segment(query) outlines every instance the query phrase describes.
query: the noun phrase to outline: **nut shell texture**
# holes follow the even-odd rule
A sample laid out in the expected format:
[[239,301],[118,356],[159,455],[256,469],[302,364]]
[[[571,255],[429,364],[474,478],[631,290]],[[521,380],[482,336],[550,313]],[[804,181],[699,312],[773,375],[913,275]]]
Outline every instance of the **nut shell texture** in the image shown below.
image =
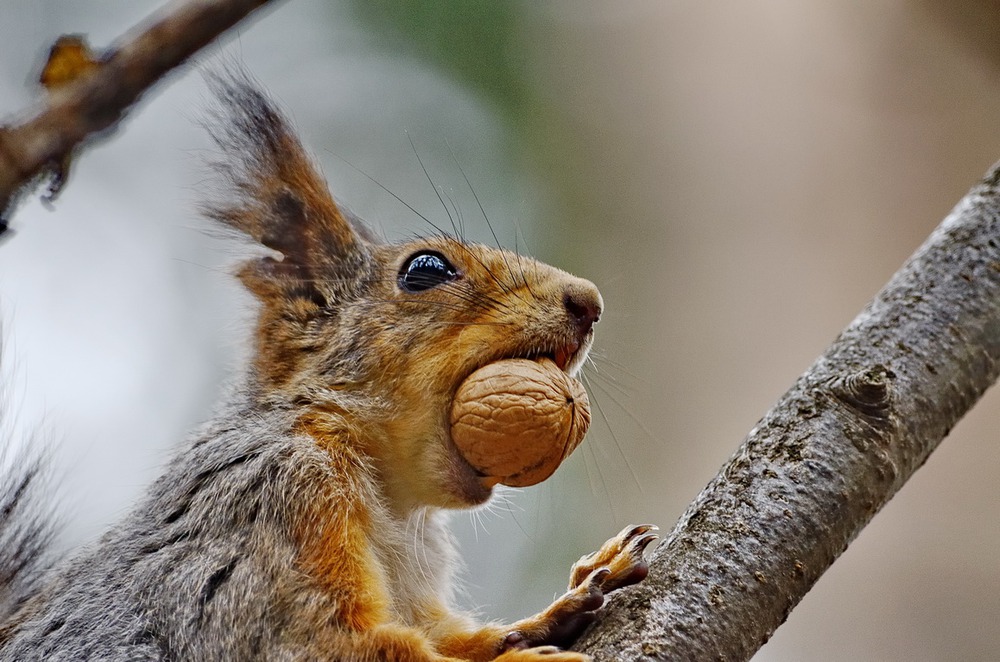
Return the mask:
[[453,443],[468,463],[492,482],[518,487],[533,485],[546,480],[581,442],[590,424],[589,400],[581,383],[564,372],[549,358],[539,360],[511,359],[491,363],[474,372],[461,384],[454,397],[451,414],[451,433]]

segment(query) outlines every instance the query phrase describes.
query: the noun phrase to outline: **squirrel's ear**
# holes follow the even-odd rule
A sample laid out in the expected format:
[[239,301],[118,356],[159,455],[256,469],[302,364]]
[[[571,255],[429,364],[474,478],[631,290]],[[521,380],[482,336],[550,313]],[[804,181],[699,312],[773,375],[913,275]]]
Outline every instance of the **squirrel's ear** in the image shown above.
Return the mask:
[[232,192],[223,202],[213,201],[204,207],[209,216],[248,235],[261,244],[282,254],[281,260],[265,256],[248,264],[238,273],[245,285],[261,299],[305,298],[322,305],[337,297],[337,290],[357,272],[359,260],[363,261],[372,240],[367,228],[356,226],[339,208],[330,194],[324,180],[292,131],[286,118],[244,71],[237,69],[220,74],[209,74],[209,82],[222,105],[217,119],[209,124],[213,139],[222,150],[223,159],[213,164]]

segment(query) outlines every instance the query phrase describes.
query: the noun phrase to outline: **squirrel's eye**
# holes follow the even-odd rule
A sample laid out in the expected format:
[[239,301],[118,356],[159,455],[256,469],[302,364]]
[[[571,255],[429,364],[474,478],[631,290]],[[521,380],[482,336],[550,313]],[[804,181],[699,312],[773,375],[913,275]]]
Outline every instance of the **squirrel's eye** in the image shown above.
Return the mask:
[[398,282],[402,290],[409,292],[420,292],[453,280],[459,276],[456,270],[441,254],[433,252],[420,252],[410,257],[404,264],[399,273]]

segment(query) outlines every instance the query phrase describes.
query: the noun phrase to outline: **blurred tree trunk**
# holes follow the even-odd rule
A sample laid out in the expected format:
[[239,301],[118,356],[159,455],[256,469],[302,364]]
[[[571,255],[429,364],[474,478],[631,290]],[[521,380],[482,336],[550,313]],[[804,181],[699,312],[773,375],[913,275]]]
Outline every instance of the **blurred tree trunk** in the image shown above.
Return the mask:
[[964,199],[827,350],[749,434],[741,447],[686,511],[664,543],[653,553],[649,579],[612,597],[601,619],[576,646],[599,660],[676,659],[744,660],[752,657],[839,554],[928,457],[941,440],[1000,374],[1000,163]]

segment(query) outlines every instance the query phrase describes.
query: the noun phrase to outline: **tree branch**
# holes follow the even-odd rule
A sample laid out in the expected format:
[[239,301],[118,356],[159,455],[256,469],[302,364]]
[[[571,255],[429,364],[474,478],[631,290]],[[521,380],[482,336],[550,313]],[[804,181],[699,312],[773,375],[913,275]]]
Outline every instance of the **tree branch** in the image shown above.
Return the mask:
[[743,445],[695,500],[653,556],[649,579],[611,599],[604,617],[577,645],[600,660],[748,659],[760,648],[838,555],[927,458],[954,425],[997,378],[1000,371],[1000,163],[962,201],[874,299],[749,434]]
[[127,111],[153,83],[249,14],[266,4],[270,0],[190,0],[156,15],[137,29],[135,35],[102,55],[90,72],[65,86],[52,90],[42,108],[27,120],[15,125],[0,127],[0,233],[4,228],[17,198],[29,186],[47,173],[53,173],[56,178],[76,147],[89,138],[107,131],[116,125]]

